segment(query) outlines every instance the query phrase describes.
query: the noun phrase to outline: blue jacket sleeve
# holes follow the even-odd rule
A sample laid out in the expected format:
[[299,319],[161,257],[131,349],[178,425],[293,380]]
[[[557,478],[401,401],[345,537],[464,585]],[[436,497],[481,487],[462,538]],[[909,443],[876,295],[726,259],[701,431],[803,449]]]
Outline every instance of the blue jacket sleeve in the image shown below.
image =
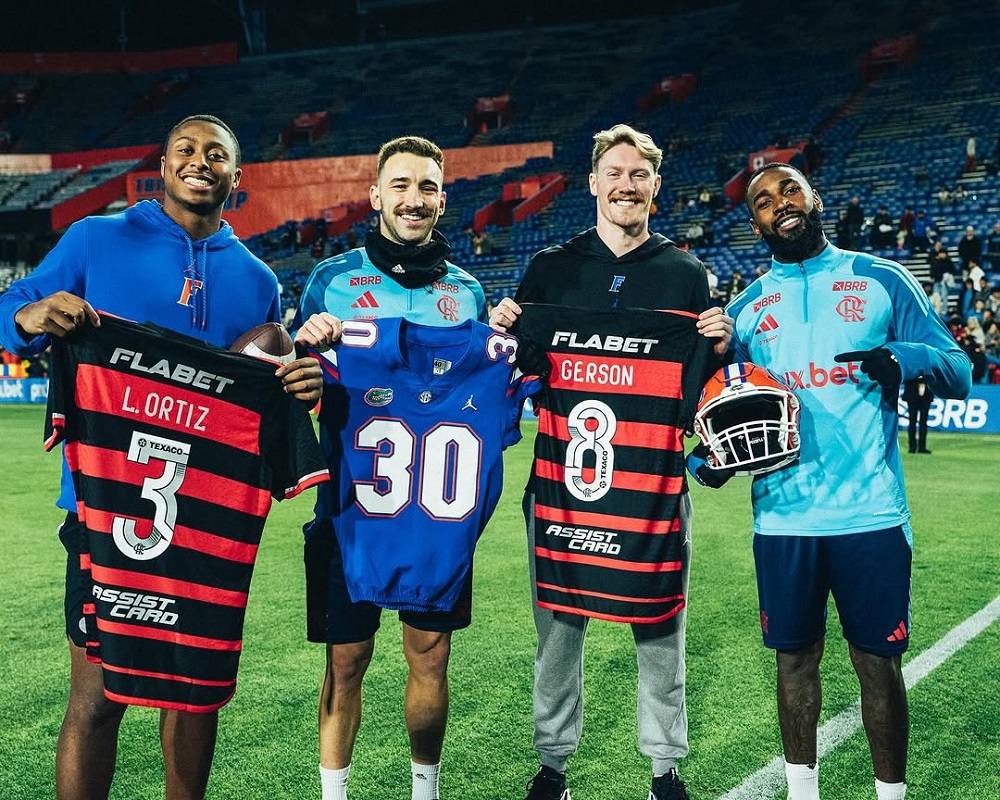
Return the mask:
[[972,384],[972,368],[971,361],[931,306],[925,293],[909,273],[902,273],[899,278],[885,283],[893,304],[893,328],[891,339],[886,346],[899,362],[904,382],[922,374],[932,392],[939,397],[963,399],[969,394]]
[[23,307],[59,291],[64,291],[85,298],[86,284],[86,262],[87,232],[84,222],[79,222],[71,227],[37,268],[25,277],[13,283],[0,297],[0,344],[17,355],[27,356],[42,352],[48,345],[50,337],[46,334],[26,338],[15,322],[15,315]]

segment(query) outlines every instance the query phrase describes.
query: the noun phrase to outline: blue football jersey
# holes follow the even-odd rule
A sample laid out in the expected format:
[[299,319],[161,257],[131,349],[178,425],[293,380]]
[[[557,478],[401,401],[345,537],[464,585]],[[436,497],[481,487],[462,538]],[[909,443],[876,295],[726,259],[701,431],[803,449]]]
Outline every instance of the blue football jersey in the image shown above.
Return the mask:
[[524,399],[539,384],[514,375],[517,340],[471,319],[452,327],[426,326],[399,318],[345,321],[341,341],[320,356],[327,384],[320,417],[321,438],[340,489],[332,513],[350,595],[354,602],[369,601],[385,608],[426,612],[451,610],[457,600],[472,563],[474,548],[500,497],[503,478],[502,450],[520,440],[519,420]]

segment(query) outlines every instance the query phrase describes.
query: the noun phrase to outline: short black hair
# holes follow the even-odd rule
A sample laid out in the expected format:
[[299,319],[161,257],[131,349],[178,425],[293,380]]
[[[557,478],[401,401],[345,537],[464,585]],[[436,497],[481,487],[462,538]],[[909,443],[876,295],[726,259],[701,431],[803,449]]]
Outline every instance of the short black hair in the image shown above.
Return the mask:
[[230,127],[222,120],[214,115],[204,114],[189,115],[183,119],[171,128],[166,138],[163,149],[165,153],[171,140],[179,129],[191,122],[206,122],[220,127],[228,133],[232,140],[234,147],[235,164],[238,168],[242,162],[241,148],[237,136]]
[[749,210],[751,207],[749,195],[749,188],[752,183],[758,176],[767,171],[778,168],[786,168],[800,175],[806,183],[811,189],[811,184],[806,176],[801,170],[789,163],[785,162],[769,162],[755,169],[747,181],[747,193],[744,199],[745,204]]

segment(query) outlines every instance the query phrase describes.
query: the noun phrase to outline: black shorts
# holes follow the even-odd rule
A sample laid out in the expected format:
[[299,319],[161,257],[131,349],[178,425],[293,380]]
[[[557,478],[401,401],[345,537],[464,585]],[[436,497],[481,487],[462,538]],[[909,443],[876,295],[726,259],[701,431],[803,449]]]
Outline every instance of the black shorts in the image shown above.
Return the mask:
[[96,657],[99,653],[96,625],[96,613],[93,594],[93,581],[91,575],[88,536],[85,525],[81,523],[75,513],[69,512],[57,533],[67,553],[64,606],[66,633],[69,639],[77,646],[87,648],[89,656]]
[[844,638],[863,651],[882,656],[891,656],[904,652],[909,644],[911,621],[910,613],[912,541],[909,525],[854,534],[822,536],[788,536],[755,534],[753,542],[764,645],[774,650],[794,650],[809,646],[825,636],[828,597],[832,594],[837,606]]
[[[339,546],[331,520],[315,519],[303,526],[307,613],[307,636],[309,641],[334,644],[358,643],[372,638],[380,626],[382,608],[370,602],[352,602],[348,590]],[[425,612],[403,611],[397,612],[401,621],[418,630],[438,632],[449,632],[465,628],[471,624],[472,604],[472,573],[471,568],[456,605],[448,612]]]

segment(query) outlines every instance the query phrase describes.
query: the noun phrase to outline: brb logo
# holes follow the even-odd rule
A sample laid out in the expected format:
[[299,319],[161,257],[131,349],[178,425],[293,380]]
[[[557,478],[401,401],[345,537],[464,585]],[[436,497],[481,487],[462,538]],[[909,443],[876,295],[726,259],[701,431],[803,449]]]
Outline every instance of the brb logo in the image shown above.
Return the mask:
[[845,365],[839,365],[829,368],[824,368],[811,361],[807,370],[786,372],[784,376],[786,381],[792,390],[816,389],[821,388],[830,384],[839,386],[851,382],[859,385],[860,380],[857,374],[860,368],[860,364],[853,362],[849,362]]
[[[932,402],[927,419],[929,428],[950,431],[981,431],[990,432],[996,430],[996,425],[990,425],[990,405],[987,398],[971,397],[964,400],[935,398]],[[908,424],[908,405],[900,400],[898,408],[901,428]]]
[[845,295],[838,303],[835,309],[838,314],[847,322],[862,322],[865,318],[864,313],[864,308],[867,301],[863,298],[853,295]]
[[761,309],[774,304],[781,300],[781,293],[777,292],[767,296],[755,302],[753,306],[753,310],[755,313],[760,311]]

